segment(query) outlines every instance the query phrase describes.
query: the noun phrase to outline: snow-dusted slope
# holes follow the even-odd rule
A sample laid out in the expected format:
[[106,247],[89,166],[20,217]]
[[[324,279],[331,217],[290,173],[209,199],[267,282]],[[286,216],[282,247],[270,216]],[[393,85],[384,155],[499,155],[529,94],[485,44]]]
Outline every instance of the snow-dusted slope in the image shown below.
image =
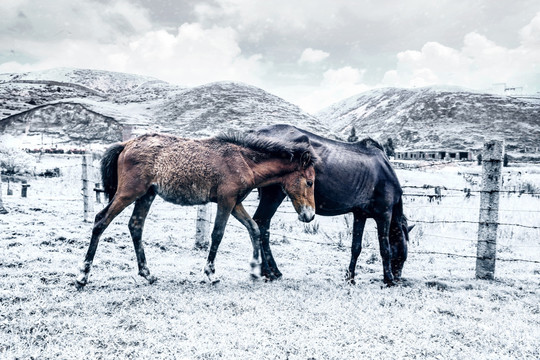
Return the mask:
[[304,112],[296,106],[259,88],[241,83],[227,82],[217,82],[189,89],[177,94],[163,103],[156,112],[156,120],[169,131],[173,132],[205,136],[230,128],[239,129],[249,128],[278,123],[286,123],[294,125],[324,134],[328,134],[329,130],[314,117]]
[[[169,84],[155,79],[134,75],[102,71],[71,69],[55,69],[33,73],[0,75],[0,132],[31,137],[39,134],[46,144],[67,144],[73,141],[80,143],[108,143],[122,138],[122,131],[133,127],[135,132],[162,131],[190,137],[208,136],[227,129],[247,129],[262,125],[277,123],[287,123],[328,135],[329,131],[320,121],[291,104],[256,87],[240,83],[222,82],[209,84],[193,88],[186,88]],[[111,128],[105,132],[103,124],[111,124]]]
[[120,93],[133,90],[147,82],[160,81],[151,77],[108,71],[83,69],[63,68],[54,68],[54,69],[32,72],[8,74],[0,74],[0,82],[27,82],[40,83],[55,82],[73,84],[82,86],[104,94],[111,94]]
[[417,89],[384,88],[366,92],[337,103],[318,113],[317,117],[328,125],[330,129],[346,138],[354,126],[360,137],[369,136],[383,141],[390,137],[394,139],[400,148],[416,149],[425,148],[449,148],[480,149],[485,140],[494,139],[505,139],[508,152],[525,152],[527,148],[540,146],[540,105],[537,101],[475,92],[457,88],[428,87]]

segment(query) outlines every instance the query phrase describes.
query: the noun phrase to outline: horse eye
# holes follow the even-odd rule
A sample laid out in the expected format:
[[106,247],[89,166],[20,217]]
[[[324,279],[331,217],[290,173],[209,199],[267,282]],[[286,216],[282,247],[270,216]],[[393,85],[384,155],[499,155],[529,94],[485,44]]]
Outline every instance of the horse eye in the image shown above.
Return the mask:
[[308,187],[312,187],[313,185],[313,181],[309,180],[308,179],[307,184]]

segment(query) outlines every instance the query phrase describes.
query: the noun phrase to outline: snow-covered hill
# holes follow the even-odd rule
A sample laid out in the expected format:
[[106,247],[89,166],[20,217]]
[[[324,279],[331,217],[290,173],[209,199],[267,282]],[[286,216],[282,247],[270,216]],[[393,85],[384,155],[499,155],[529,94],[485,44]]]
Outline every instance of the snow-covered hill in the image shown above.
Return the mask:
[[506,140],[508,151],[515,154],[528,152],[530,148],[540,147],[540,103],[532,99],[525,99],[481,93],[453,87],[429,87],[416,89],[385,88],[366,92],[337,103],[318,113],[317,117],[328,125],[332,131],[346,139],[354,126],[359,137],[368,136],[384,141],[392,137],[399,147],[407,149],[438,148],[480,149],[485,140],[497,138]]
[[[240,83],[222,82],[189,88],[174,85],[152,78],[113,72],[62,68],[39,72],[18,74],[0,74],[0,132],[25,137],[26,142],[48,145],[78,143],[108,143],[122,139],[122,134],[131,128],[136,133],[158,131],[193,137],[209,136],[225,129],[247,129],[274,123],[287,123],[329,135],[329,130],[320,121],[293,105],[256,87]],[[111,126],[106,132],[103,127],[106,123]]]
[[47,83],[51,82],[72,84],[81,86],[105,94],[121,93],[134,90],[143,84],[149,82],[155,82],[160,80],[150,77],[116,72],[97,70],[66,68],[55,68],[53,69],[33,72],[0,74],[0,82]]
[[231,128],[239,129],[250,128],[278,123],[287,123],[329,135],[329,130],[318,119],[302,111],[296,106],[259,88],[240,83],[228,82],[217,82],[189,89],[176,94],[159,105],[159,111],[156,111],[156,121],[169,131],[204,136]]

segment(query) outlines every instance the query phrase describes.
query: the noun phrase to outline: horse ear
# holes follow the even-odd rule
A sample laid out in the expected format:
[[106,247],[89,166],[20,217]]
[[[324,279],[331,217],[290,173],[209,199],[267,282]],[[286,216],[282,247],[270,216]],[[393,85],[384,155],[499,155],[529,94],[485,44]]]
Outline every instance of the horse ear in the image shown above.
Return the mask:
[[301,157],[301,163],[303,168],[307,168],[310,165],[312,157],[310,152],[308,151],[307,151],[303,153]]
[[310,144],[310,142],[308,136],[304,135],[302,135],[297,138],[294,139],[294,142],[297,143],[305,143]]
[[411,225],[413,226],[409,226],[407,229],[407,232],[410,233],[410,232],[415,226],[416,225]]

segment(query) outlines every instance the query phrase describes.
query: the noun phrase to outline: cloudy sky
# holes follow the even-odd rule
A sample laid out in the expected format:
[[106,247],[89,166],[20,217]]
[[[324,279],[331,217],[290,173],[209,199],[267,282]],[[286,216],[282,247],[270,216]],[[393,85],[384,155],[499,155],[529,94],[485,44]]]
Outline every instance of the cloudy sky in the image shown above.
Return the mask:
[[314,112],[334,102],[370,89],[389,86],[418,87],[429,85],[455,85],[481,90],[493,88],[493,83],[506,83],[506,87],[523,87],[523,94],[540,92],[540,2],[536,0],[251,0],[219,0],[197,1],[157,0],[1,0],[0,9],[0,73],[38,70],[59,67],[90,68],[150,75],[175,84],[193,86],[215,81],[232,80],[255,85],[298,105],[308,112]]

